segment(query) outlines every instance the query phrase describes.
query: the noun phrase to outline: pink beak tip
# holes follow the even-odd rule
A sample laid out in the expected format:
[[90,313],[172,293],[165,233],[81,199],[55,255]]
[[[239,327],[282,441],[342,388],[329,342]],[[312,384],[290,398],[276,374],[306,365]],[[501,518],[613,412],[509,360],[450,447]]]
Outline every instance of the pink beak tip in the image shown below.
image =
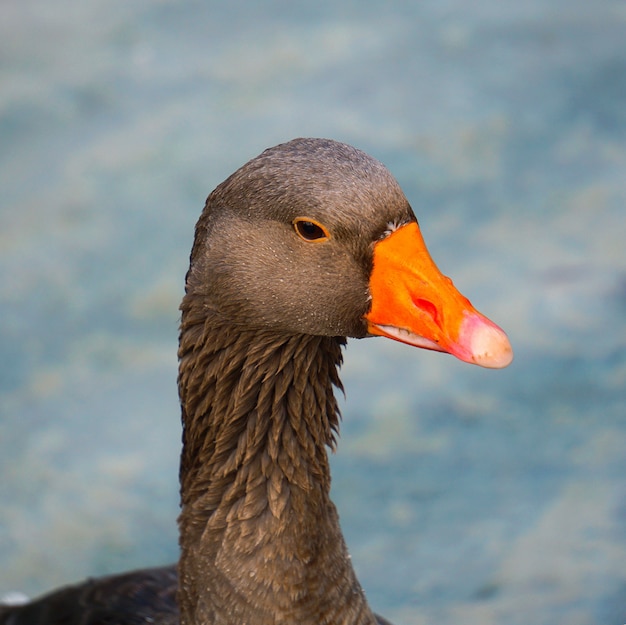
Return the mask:
[[504,331],[488,319],[480,314],[473,314],[466,317],[463,323],[461,331],[461,343],[465,345],[470,354],[469,361],[486,368],[505,368],[513,361],[513,351],[508,338]]

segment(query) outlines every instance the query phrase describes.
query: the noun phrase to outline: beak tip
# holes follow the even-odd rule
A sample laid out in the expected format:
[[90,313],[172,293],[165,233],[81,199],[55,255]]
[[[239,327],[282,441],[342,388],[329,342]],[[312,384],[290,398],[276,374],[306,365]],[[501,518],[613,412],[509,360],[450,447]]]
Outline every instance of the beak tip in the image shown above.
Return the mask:
[[470,324],[470,336],[467,337],[473,362],[480,366],[488,368],[503,368],[508,366],[513,360],[513,352],[508,338],[504,331],[490,321],[485,318],[475,319],[475,322]]

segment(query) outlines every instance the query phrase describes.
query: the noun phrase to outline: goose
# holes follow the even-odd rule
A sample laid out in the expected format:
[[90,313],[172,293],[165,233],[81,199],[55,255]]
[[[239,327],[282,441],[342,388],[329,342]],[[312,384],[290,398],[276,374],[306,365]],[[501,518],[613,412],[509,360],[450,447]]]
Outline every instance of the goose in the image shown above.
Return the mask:
[[86,581],[62,588],[24,605],[0,607],[2,625],[278,625],[390,625],[372,612],[356,576],[340,528],[337,511],[330,498],[329,450],[335,450],[340,415],[333,389],[342,389],[338,373],[347,337],[383,336],[417,347],[449,353],[466,362],[490,368],[503,368],[512,361],[512,349],[505,333],[476,309],[437,268],[426,249],[415,215],[394,177],[381,163],[356,148],[332,140],[301,138],[267,149],[231,175],[210,194],[196,226],[181,311],[178,380],[183,429],[180,469],[179,563]]

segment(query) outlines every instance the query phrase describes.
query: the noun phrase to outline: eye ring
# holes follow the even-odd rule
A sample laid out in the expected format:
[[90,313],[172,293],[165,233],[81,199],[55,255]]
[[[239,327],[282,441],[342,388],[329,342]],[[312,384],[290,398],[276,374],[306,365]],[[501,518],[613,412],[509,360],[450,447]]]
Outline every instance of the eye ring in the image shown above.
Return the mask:
[[326,241],[330,238],[330,234],[325,226],[313,219],[306,217],[296,217],[292,223],[296,232],[301,239],[308,242],[320,243]]

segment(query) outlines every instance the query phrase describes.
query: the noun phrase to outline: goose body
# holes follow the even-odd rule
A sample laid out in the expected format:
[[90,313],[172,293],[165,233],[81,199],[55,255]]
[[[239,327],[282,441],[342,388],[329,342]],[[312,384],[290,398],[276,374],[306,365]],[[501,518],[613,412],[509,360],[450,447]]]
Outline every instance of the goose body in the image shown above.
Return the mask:
[[338,373],[346,337],[381,335],[420,347],[451,353],[465,361],[493,368],[506,366],[513,356],[505,334],[475,309],[436,268],[425,247],[413,211],[394,178],[383,165],[355,148],[325,139],[298,139],[269,149],[242,167],[212,192],[197,224],[183,301],[179,349],[179,387],[183,426],[181,465],[180,559],[177,566],[139,571],[89,581],[61,589],[23,606],[0,608],[1,625],[131,625],[149,623],[161,625],[386,624],[370,608],[354,572],[329,495],[330,481],[327,448],[334,448],[340,416],[332,388],[341,386]]

